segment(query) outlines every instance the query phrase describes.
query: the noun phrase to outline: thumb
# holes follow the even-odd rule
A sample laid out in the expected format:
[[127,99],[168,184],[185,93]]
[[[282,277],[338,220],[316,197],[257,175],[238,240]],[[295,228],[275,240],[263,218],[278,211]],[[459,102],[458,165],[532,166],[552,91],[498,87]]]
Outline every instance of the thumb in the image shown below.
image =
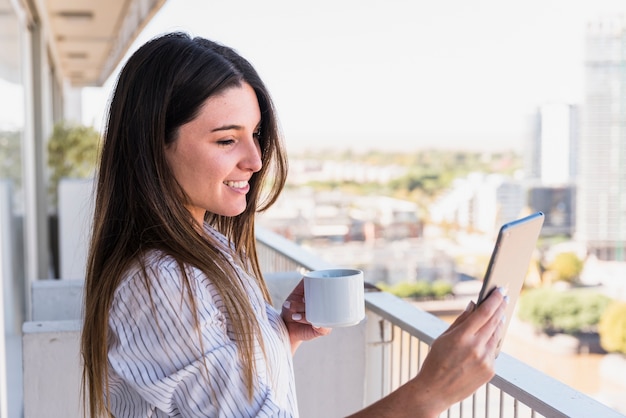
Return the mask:
[[467,306],[464,312],[461,313],[453,322],[450,326],[449,329],[455,328],[457,326],[463,322],[474,310],[476,306],[474,302],[470,301]]

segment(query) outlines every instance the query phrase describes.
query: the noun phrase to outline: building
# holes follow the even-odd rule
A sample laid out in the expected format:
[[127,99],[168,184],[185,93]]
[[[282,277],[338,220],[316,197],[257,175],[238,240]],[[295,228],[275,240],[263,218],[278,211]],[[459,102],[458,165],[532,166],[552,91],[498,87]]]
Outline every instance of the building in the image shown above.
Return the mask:
[[578,146],[580,139],[580,108],[574,105],[558,103],[551,103],[540,106],[534,116],[532,124],[533,128],[528,143],[525,154],[525,176],[528,188],[527,205],[531,211],[541,211],[545,213],[546,217],[542,231],[542,235],[562,235],[573,236],[575,224],[575,185],[578,168]]
[[543,185],[558,186],[572,184],[575,180],[577,172],[578,150],[580,123],[580,110],[578,106],[560,103],[549,103],[539,107],[534,115],[532,125],[532,133],[525,154],[525,177],[529,180],[536,181]]
[[571,237],[573,233],[575,210],[573,205],[575,204],[575,187],[571,186],[532,186],[528,192],[528,205],[531,211],[541,211],[546,215],[542,229],[542,236],[553,236],[557,235]]
[[586,37],[586,51],[585,74],[586,84],[582,135],[580,145],[580,162],[577,197],[576,234],[577,239],[585,243],[590,252],[601,260],[626,261],[626,155],[626,17],[599,20],[588,25]]
[[303,187],[295,189],[286,189],[276,203],[268,210],[260,215],[258,219],[260,225],[299,243],[314,241],[322,242],[326,241],[343,243],[353,241],[395,240],[420,237],[422,224],[418,216],[418,206],[413,202],[382,196],[356,196],[336,191],[316,191]]
[[525,192],[522,182],[513,178],[497,174],[472,173],[466,177],[455,180],[451,189],[431,207],[430,216],[433,223],[446,224],[469,231],[482,233],[490,235],[495,235],[502,224],[520,217],[525,209]]

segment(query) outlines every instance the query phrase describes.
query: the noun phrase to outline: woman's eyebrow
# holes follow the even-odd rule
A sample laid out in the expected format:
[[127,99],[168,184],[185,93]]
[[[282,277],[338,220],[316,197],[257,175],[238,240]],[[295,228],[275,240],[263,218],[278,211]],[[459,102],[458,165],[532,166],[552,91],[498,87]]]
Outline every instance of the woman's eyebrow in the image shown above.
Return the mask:
[[[217,127],[211,130],[211,132],[215,132],[233,130],[243,130],[245,126],[235,124],[231,124],[229,125],[225,125]],[[255,129],[257,129],[261,125],[262,121],[258,122]]]
[[240,125],[236,125],[232,124],[234,125],[226,125],[215,128],[211,130],[211,132],[215,132],[231,130],[242,130],[243,128],[244,127]]

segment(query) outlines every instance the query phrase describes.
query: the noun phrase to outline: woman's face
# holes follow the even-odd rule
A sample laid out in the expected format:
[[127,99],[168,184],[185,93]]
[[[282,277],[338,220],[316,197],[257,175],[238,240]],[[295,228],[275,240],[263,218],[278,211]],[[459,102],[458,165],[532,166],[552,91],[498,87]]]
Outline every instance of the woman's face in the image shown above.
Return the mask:
[[198,224],[202,225],[205,212],[226,216],[235,216],[242,213],[246,207],[246,195],[249,190],[248,182],[254,173],[260,170],[262,166],[259,138],[261,116],[257,97],[251,86],[243,82],[242,86],[235,86],[207,99],[196,118],[180,127],[177,139],[165,149],[166,159],[176,179],[187,195],[189,200],[187,207]]

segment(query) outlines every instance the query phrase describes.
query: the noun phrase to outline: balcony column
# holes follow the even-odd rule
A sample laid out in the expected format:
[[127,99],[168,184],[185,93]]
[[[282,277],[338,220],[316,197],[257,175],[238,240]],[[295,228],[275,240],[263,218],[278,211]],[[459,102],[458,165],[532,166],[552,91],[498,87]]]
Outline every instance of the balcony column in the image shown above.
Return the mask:
[[391,387],[391,383],[389,369],[392,338],[392,327],[390,323],[371,311],[366,310],[367,319],[366,336],[367,345],[366,350],[365,406],[370,405],[389,393]]

